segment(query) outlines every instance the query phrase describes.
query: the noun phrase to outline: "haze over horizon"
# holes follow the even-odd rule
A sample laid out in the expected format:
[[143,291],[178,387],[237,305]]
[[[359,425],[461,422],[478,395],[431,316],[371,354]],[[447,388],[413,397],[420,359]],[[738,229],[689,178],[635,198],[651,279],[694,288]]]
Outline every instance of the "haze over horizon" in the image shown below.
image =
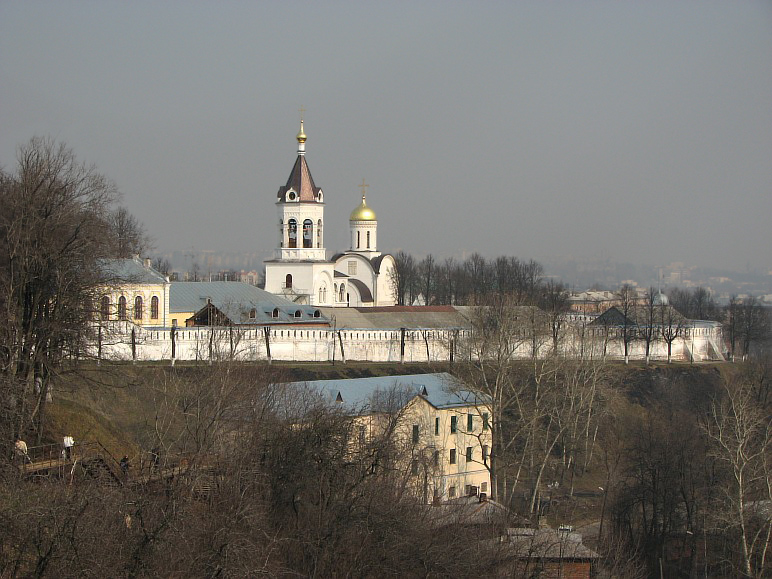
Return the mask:
[[16,148],[38,134],[68,143],[79,158],[114,180],[124,195],[123,203],[146,227],[159,253],[188,248],[251,252],[273,250],[277,241],[276,190],[286,182],[296,156],[300,106],[304,107],[307,159],[315,181],[325,192],[325,242],[329,251],[347,248],[349,212],[360,202],[362,178],[368,183],[368,203],[378,214],[379,250],[446,256],[478,251],[487,256],[606,258],[622,262],[772,269],[772,4],[765,2],[468,2],[182,3],[62,2],[0,3],[0,167],[13,170]]

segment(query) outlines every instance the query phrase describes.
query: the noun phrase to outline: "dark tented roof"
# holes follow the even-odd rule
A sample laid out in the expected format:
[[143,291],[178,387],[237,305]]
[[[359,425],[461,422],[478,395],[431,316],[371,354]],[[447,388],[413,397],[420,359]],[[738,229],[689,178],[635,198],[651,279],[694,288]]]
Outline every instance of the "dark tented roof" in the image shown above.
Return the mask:
[[279,188],[277,196],[279,200],[284,200],[286,192],[291,189],[298,193],[300,202],[317,202],[321,188],[315,186],[314,182],[304,155],[298,155],[297,159],[295,163],[285,186]]

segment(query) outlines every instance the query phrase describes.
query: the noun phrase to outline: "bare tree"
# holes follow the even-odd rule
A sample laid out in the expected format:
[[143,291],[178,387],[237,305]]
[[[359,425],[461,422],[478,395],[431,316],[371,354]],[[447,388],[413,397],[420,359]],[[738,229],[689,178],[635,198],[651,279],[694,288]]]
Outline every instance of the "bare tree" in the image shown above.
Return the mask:
[[433,300],[436,288],[436,268],[433,256],[429,253],[418,265],[419,290],[423,297],[425,305],[431,305]]
[[142,224],[125,207],[119,207],[109,214],[108,219],[112,234],[113,246],[111,253],[115,258],[129,258],[135,255],[143,256],[151,247],[152,243]]
[[416,267],[414,258],[403,251],[399,251],[394,257],[395,261],[395,266],[390,272],[393,292],[397,300],[397,305],[411,305],[413,296],[413,290],[416,284]]
[[635,289],[628,284],[624,284],[617,293],[618,309],[621,316],[621,321],[618,328],[623,347],[623,352],[625,364],[629,364],[629,352],[631,344],[637,337],[638,328],[634,318],[637,301],[637,295]]
[[649,364],[652,345],[655,343],[660,333],[658,323],[657,315],[658,311],[657,304],[659,293],[654,287],[650,287],[647,291],[642,304],[638,304],[636,320],[638,327],[638,337],[644,342],[645,354],[645,361],[647,365]]
[[[0,303],[5,321],[2,328],[3,360],[2,373],[7,420],[12,414],[12,430],[21,431],[30,427],[31,416],[36,412],[38,417],[37,432],[40,437],[49,381],[65,357],[82,355],[88,337],[96,287],[101,283],[98,259],[105,255],[105,240],[111,238],[107,212],[117,193],[113,184],[93,168],[79,163],[70,149],[49,139],[35,138],[19,149],[16,170],[0,178]],[[27,398],[33,378],[37,384],[31,406]]]
[[674,307],[667,304],[663,301],[657,306],[658,312],[658,320],[660,334],[667,347],[667,357],[668,363],[672,363],[672,345],[678,338],[684,335],[687,327],[686,320]]
[[557,356],[562,338],[567,315],[569,308],[568,302],[569,292],[565,285],[550,279],[543,285],[540,303],[541,309],[546,313],[553,346],[553,354]]
[[171,273],[172,267],[171,263],[168,259],[161,257],[155,257],[152,262],[152,265],[154,269],[167,276]]
[[[769,405],[759,406],[759,384],[755,383],[747,373],[723,381],[723,399],[714,402],[703,426],[705,433],[712,445],[712,455],[726,467],[728,474],[722,487],[724,493],[723,510],[717,513],[719,527],[737,530],[739,535],[740,557],[741,564],[739,570],[745,577],[761,577],[765,575],[766,563],[772,536],[772,520],[755,506],[772,501],[772,464],[770,460],[772,448],[772,420]],[[751,519],[755,515],[760,518],[760,524],[753,525]]]
[[742,346],[743,359],[747,359],[752,352],[752,347],[760,342],[769,339],[770,329],[770,322],[769,315],[762,304],[753,295],[744,299],[736,310],[737,324],[736,332]]

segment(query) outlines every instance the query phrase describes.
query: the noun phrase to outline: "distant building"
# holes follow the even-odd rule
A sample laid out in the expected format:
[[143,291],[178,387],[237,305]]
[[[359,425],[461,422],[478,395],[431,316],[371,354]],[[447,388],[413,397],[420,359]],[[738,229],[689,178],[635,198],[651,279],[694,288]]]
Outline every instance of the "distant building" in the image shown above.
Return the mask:
[[475,496],[490,493],[490,474],[488,470],[491,444],[490,411],[486,402],[448,373],[335,380],[321,380],[289,384],[293,387],[307,389],[351,417],[359,429],[359,435],[354,443],[379,435],[391,419],[396,416],[395,436],[403,452],[397,464],[410,478],[414,492],[426,502],[440,502],[464,496]]
[[329,325],[329,321],[318,308],[295,303],[246,283],[221,281],[223,282],[172,282],[170,292],[169,317],[172,326],[194,327],[199,326],[275,326],[282,325],[323,327]]
[[514,577],[536,577],[550,579],[566,578],[577,579],[589,579],[594,576],[594,566],[600,558],[599,554],[585,546],[579,533],[558,529],[509,528],[499,544],[502,563],[496,575]]
[[99,292],[97,309],[99,319],[103,322],[130,322],[138,326],[149,327],[165,327],[169,325],[168,316],[171,284],[169,278],[151,266],[151,259],[136,257],[125,259],[108,259],[101,262],[102,271],[107,280],[107,285]]
[[328,260],[324,242],[324,192],[314,183],[305,156],[306,137],[302,120],[297,138],[298,155],[286,184],[279,188],[277,196],[279,242],[276,257],[265,262],[265,290],[302,304],[335,307],[368,307],[394,305],[396,301],[391,280],[391,272],[395,265],[394,258],[377,250],[377,221],[375,212],[367,205],[364,180],[361,204],[352,211],[349,221],[350,237],[350,248]]

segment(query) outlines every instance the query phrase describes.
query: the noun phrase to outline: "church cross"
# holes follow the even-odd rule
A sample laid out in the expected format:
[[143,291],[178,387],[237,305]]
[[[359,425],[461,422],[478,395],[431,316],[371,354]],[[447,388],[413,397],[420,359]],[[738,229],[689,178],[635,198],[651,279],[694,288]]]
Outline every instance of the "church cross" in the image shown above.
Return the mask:
[[301,122],[303,119],[303,115],[305,111],[306,113],[306,109],[301,105],[300,109],[299,110],[300,115],[301,119]]
[[367,185],[364,178],[363,177],[362,183],[358,186],[361,188],[362,192],[363,200],[366,196],[366,189],[370,186],[368,185]]

